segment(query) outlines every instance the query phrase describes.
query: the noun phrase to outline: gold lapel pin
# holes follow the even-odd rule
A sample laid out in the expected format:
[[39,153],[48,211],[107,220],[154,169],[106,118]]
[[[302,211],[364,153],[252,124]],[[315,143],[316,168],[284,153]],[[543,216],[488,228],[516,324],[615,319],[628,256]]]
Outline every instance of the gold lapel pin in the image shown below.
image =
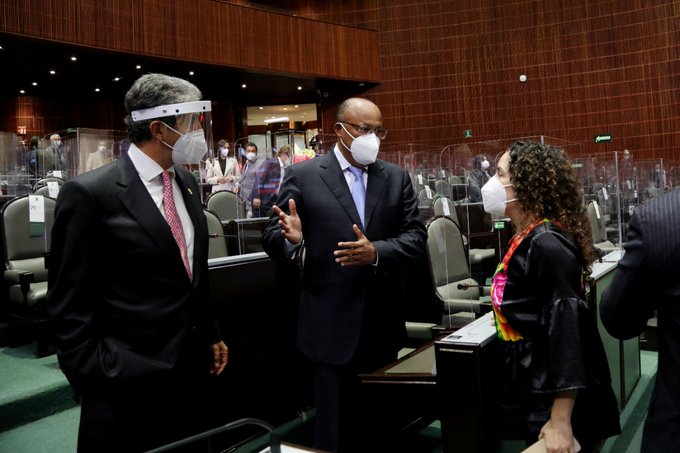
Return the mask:
[[189,188],[187,188],[187,189],[189,193],[189,194],[193,196],[193,193],[191,189]]

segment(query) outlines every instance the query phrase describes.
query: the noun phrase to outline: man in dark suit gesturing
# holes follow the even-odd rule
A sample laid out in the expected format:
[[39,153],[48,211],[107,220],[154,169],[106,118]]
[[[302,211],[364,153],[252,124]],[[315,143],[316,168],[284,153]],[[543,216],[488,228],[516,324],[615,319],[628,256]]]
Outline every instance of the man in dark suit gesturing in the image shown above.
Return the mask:
[[612,284],[605,290],[600,308],[601,319],[608,332],[617,338],[626,339],[640,335],[645,329],[649,318],[657,311],[659,335],[659,362],[655,386],[649,408],[642,439],[642,452],[680,451],[680,280],[677,275],[680,264],[680,191],[676,190],[647,202],[636,208],[630,220],[624,256],[619,262]]
[[200,199],[200,189],[191,174],[179,164],[199,163],[208,150],[203,127],[210,123],[210,101],[199,101],[202,93],[188,81],[159,74],[147,74],[136,81],[126,95],[125,104],[130,116],[126,119],[131,144],[128,152],[112,163],[83,174],[63,185],[56,207],[49,275],[48,311],[55,329],[59,365],[80,397],[81,415],[78,442],[78,452],[143,451],[205,429],[204,425],[194,424],[210,405],[200,396],[211,374],[220,375],[227,362],[227,348],[221,340],[211,302],[207,267],[208,231]]
[[[398,271],[401,266],[419,256],[424,250],[426,232],[418,217],[417,201],[408,174],[398,167],[376,159],[381,141],[386,135],[380,110],[373,102],[359,98],[350,98],[339,106],[335,130],[338,140],[333,152],[292,166],[286,171],[275,210],[264,235],[265,250],[272,258],[286,260],[305,249],[299,310],[298,347],[311,362],[314,375],[316,406],[316,429],[315,448],[331,451],[359,451],[362,447],[355,443],[367,412],[358,406],[358,386],[357,373],[370,372],[395,360],[405,334],[403,306],[401,302]],[[370,421],[371,429],[377,427],[378,418]]]

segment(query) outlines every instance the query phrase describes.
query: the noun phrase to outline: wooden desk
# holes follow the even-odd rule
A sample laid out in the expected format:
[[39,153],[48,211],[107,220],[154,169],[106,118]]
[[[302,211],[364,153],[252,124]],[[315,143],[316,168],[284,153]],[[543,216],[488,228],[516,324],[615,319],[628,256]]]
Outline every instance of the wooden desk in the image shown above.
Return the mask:
[[436,377],[433,373],[435,358],[434,343],[430,342],[424,346],[408,354],[395,362],[372,373],[359,375],[367,398],[370,398],[370,402],[394,410],[410,412],[420,415],[430,416],[437,418],[439,411],[436,404],[438,400],[436,382]]
[[461,452],[491,452],[497,449],[497,437],[494,432],[492,418],[495,414],[493,406],[497,400],[495,390],[499,387],[492,382],[497,373],[496,368],[501,364],[496,350],[499,345],[495,338],[495,331],[487,314],[467,326],[442,339],[430,343],[405,356],[399,360],[373,373],[359,375],[369,402],[391,409],[410,412],[425,417],[437,418],[441,420],[443,449],[444,453]]

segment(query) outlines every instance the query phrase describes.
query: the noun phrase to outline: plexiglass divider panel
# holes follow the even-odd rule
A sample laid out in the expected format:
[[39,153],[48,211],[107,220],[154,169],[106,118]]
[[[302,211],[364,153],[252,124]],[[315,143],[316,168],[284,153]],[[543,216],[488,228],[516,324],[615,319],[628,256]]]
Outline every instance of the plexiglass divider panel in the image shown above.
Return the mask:
[[24,145],[16,134],[11,132],[0,132],[0,190],[2,197],[0,201],[3,203],[8,200],[14,197],[28,194],[32,192],[32,187],[36,180],[34,171],[36,163],[35,162],[36,157],[30,145]]

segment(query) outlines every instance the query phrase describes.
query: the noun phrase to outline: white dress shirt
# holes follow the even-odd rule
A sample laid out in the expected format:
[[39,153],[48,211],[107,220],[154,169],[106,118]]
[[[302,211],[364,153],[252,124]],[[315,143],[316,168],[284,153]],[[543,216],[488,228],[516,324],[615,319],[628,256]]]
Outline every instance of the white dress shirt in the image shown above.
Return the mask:
[[[143,183],[163,217],[167,220],[163,203],[163,191],[162,174],[164,170],[159,164],[148,156],[138,148],[135,144],[131,144],[129,149],[128,154]],[[187,257],[193,274],[194,230],[194,226],[186,208],[183,197],[178,184],[173,176],[173,195],[176,209],[180,219],[183,228],[187,250]],[[174,174],[174,167],[168,170]]]

